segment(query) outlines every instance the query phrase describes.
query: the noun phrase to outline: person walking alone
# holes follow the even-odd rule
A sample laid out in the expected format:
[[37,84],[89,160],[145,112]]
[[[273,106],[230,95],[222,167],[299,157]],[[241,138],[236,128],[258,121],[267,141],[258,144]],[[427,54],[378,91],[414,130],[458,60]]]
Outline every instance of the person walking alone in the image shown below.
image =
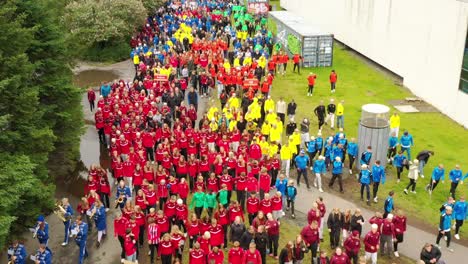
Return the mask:
[[333,69],[330,74],[329,78],[331,89],[331,93],[335,93],[336,85],[336,84],[338,77],[334,69]]
[[410,186],[412,188],[411,191],[412,193],[416,194],[415,187],[416,189],[416,182],[418,178],[419,173],[418,166],[419,161],[415,159],[411,165],[408,173],[408,177],[410,180],[409,184],[408,184],[404,190],[404,194],[408,194],[408,190]]
[[439,164],[438,166],[433,169],[432,175],[430,181],[428,185],[426,185],[425,190],[430,192],[431,194],[440,181],[441,179],[443,184],[444,183],[445,177],[445,170],[443,164]]
[[319,105],[314,109],[314,113],[316,116],[318,120],[318,126],[319,132],[321,131],[322,127],[325,122],[325,117],[326,111],[323,100],[321,100]]
[[336,109],[337,123],[337,128],[345,129],[344,128],[344,100],[341,100],[340,103],[339,102]]
[[438,235],[436,239],[436,245],[440,250],[440,246],[439,243],[442,237],[446,236],[446,240],[447,250],[451,252],[455,251],[451,247],[450,249],[451,237],[451,232],[452,212],[452,207],[446,205],[445,209],[445,213],[443,213],[440,217],[439,230]]
[[343,164],[340,157],[336,157],[334,163],[333,161],[332,177],[329,184],[329,187],[332,188],[336,179],[338,179],[339,187],[341,193],[344,193],[342,182],[342,178]]
[[307,96],[311,96],[313,95],[313,91],[315,83],[317,76],[317,75],[311,72],[307,78],[308,82],[308,91]]
[[334,102],[334,98],[330,99],[330,102],[327,107],[327,116],[325,120],[326,125],[330,120],[330,125],[331,129],[334,129],[335,115],[336,110],[336,106]]
[[309,157],[306,155],[305,154],[304,150],[301,150],[299,155],[295,157],[295,161],[297,169],[297,185],[299,188],[300,184],[300,179],[302,174],[304,176],[304,180],[307,186],[307,189],[310,189],[308,178],[307,170],[307,166],[309,163]]

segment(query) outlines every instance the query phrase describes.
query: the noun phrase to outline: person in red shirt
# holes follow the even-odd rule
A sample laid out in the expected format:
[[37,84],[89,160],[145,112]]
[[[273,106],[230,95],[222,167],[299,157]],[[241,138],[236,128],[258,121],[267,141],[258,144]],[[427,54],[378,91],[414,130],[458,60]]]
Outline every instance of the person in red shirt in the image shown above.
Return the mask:
[[249,248],[247,251],[245,251],[243,256],[241,264],[262,264],[262,259],[260,253],[256,248],[256,247],[255,243],[250,243]]
[[345,240],[344,245],[346,252],[346,253],[351,260],[352,258],[353,264],[357,264],[358,262],[358,258],[361,245],[360,236],[359,237],[359,232],[355,230],[351,233],[353,234]]
[[332,264],[349,264],[351,263],[349,258],[346,253],[342,252],[342,249],[339,247],[338,246],[335,250],[335,252],[332,256],[329,263]]
[[87,96],[89,103],[90,107],[90,111],[93,112],[93,110],[95,107],[95,103],[96,95],[93,89],[90,87],[87,92]]
[[137,259],[136,253],[137,249],[137,241],[135,236],[130,228],[129,227],[126,231],[125,241],[124,244],[125,250],[126,260],[133,262],[135,262]]
[[211,252],[208,255],[207,260],[208,258],[208,263],[213,264],[223,264],[224,260],[224,254],[222,250],[221,250],[217,247],[213,247]]
[[365,257],[366,263],[370,258],[372,262],[372,264],[377,264],[377,252],[379,248],[380,236],[380,231],[379,233],[377,224],[372,224],[371,229],[366,235],[363,240],[365,247]]
[[313,220],[310,224],[310,225],[305,226],[300,233],[306,245],[311,251],[311,257],[312,259],[316,258],[317,254],[317,251],[320,240],[319,239],[319,229],[317,221]]
[[335,93],[336,84],[338,77],[335,71],[336,70],[332,70],[329,77],[331,88],[331,93]]
[[121,260],[125,259],[125,243],[124,245],[126,235],[126,231],[125,227],[126,227],[128,223],[128,219],[125,218],[119,213],[114,220],[114,237],[118,238],[119,241],[122,249],[121,254]]
[[196,242],[195,242],[193,246],[194,247],[190,249],[189,254],[189,264],[206,264],[207,257],[205,252],[200,247],[200,243]]
[[270,252],[269,256],[273,256],[276,259],[278,259],[278,246],[280,230],[280,222],[274,219],[272,214],[268,212],[267,217],[267,221],[265,225],[269,238],[269,252]]
[[313,91],[315,83],[317,76],[317,75],[311,72],[307,78],[308,82],[308,91],[307,96],[311,96],[313,95]]
[[301,55],[299,54],[295,54],[292,59],[294,64],[293,68],[293,72],[295,72],[296,67],[298,71],[298,74],[300,74],[300,63],[303,59]]
[[233,246],[228,252],[228,263],[230,264],[234,264],[241,263],[243,259],[244,253],[244,251],[241,247],[240,249],[240,245],[239,241],[234,241]]
[[157,249],[159,243],[160,233],[159,235],[159,230],[154,218],[149,218],[148,221],[147,231],[147,235],[148,243],[150,251],[150,263],[154,263],[155,250]]
[[393,219],[393,223],[395,227],[395,233],[396,238],[394,241],[394,255],[399,258],[398,248],[398,244],[402,242],[403,242],[404,236],[405,231],[406,233],[407,223],[407,219],[402,210],[397,210],[397,212]]
[[256,217],[259,210],[259,207],[260,201],[256,196],[256,192],[251,192],[249,197],[246,202],[247,206],[247,210],[249,222],[250,226],[252,223],[254,218]]
[[171,236],[169,233],[165,233],[162,238],[161,242],[159,243],[159,247],[158,252],[161,258],[162,264],[172,264],[172,256],[174,253],[174,248],[173,244],[171,240]]
[[380,251],[381,255],[386,255],[384,254],[391,255],[393,252],[393,242],[396,238],[395,227],[393,223],[393,214],[388,214],[387,218],[383,221],[381,228],[380,245]]

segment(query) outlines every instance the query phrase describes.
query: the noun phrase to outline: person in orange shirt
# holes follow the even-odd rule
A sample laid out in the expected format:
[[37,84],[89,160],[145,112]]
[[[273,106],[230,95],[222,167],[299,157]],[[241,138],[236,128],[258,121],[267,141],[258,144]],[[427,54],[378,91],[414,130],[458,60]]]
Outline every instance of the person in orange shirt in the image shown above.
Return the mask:
[[307,78],[308,82],[308,91],[307,96],[312,96],[315,83],[316,78],[317,78],[316,74],[314,74],[311,72]]
[[300,74],[300,62],[304,59],[300,55],[296,53],[293,57],[292,59],[294,63],[293,70],[294,73],[296,68],[297,66],[298,74]]
[[336,84],[338,76],[337,75],[335,71],[336,70],[332,70],[329,77],[331,88],[331,93],[335,93]]

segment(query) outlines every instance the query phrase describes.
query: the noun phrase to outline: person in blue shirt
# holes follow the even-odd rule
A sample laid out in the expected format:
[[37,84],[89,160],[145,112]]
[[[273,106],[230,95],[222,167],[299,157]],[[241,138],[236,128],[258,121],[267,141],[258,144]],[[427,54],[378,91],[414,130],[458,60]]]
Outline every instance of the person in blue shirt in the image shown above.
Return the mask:
[[388,163],[392,164],[393,158],[397,153],[398,139],[395,132],[393,132],[389,138],[389,145],[387,155]]
[[62,246],[66,246],[68,244],[70,233],[71,222],[71,218],[74,213],[74,212],[70,204],[69,203],[68,198],[63,198],[62,201],[62,208],[65,210],[64,215],[64,216],[66,220],[63,222],[64,226],[64,241],[62,244]]
[[450,171],[449,176],[451,183],[450,193],[453,198],[456,199],[456,197],[455,196],[457,187],[460,182],[463,183],[463,181],[466,176],[465,174],[465,177],[463,177],[462,172],[459,165],[457,164],[454,169]]
[[300,154],[295,157],[295,161],[298,173],[297,176],[297,186],[300,186],[300,179],[302,174],[304,176],[304,180],[306,184],[308,189],[310,189],[307,172],[307,166],[309,163],[309,157],[305,155],[305,154],[304,150],[300,150]]
[[455,233],[454,237],[458,240],[460,239],[459,234],[459,230],[462,225],[467,218],[468,214],[468,206],[464,196],[461,196],[459,201],[456,202],[453,209],[453,213],[455,221]]
[[411,147],[414,146],[414,143],[412,135],[407,131],[405,131],[401,137],[400,140],[401,149],[404,153],[406,150],[408,159],[411,160]]
[[321,155],[322,154],[323,146],[324,140],[323,142],[322,134],[319,132],[317,135],[316,140],[315,138],[316,146],[316,150],[318,155]]
[[[276,179],[275,186],[277,190],[277,191],[281,192],[282,196],[282,199],[283,207],[285,207],[286,199],[286,193],[288,181],[289,180],[285,179],[285,175],[284,174],[280,174],[278,179]],[[228,200],[230,200],[229,198]]]
[[111,87],[109,83],[103,83],[100,88],[100,94],[105,98],[107,98],[110,93],[111,89]]
[[297,189],[294,185],[294,181],[292,180],[290,180],[286,189],[287,206],[287,210],[289,210],[290,207],[291,209],[291,216],[294,220],[295,216],[295,209],[294,205],[297,193]]
[[41,244],[39,247],[35,256],[37,264],[52,264],[52,253],[48,247],[44,244]]
[[361,154],[360,162],[361,166],[363,164],[365,164],[369,166],[372,158],[372,147],[370,146],[368,146],[366,151]]
[[443,164],[439,164],[438,166],[433,169],[432,174],[430,181],[428,185],[426,185],[425,190],[431,192],[435,189],[441,179],[443,184],[444,183],[445,177],[445,171],[444,166]]
[[368,167],[366,164],[362,164],[361,166],[361,170],[359,174],[359,183],[361,184],[361,188],[360,192],[361,196],[361,201],[363,201],[364,188],[366,190],[367,204],[368,205],[370,205],[370,187],[369,187],[371,179],[371,173],[368,169]]
[[400,181],[401,173],[403,172],[403,168],[406,167],[408,171],[409,170],[409,166],[407,158],[403,155],[403,151],[400,150],[397,155],[393,157],[393,167],[394,165],[397,171],[397,183],[401,182]]
[[8,259],[13,264],[25,264],[27,259],[27,253],[25,248],[24,245],[17,240],[14,240],[12,244],[8,249],[7,253]]
[[436,245],[439,249],[440,247],[439,243],[441,239],[441,238],[445,236],[446,238],[447,248],[451,253],[454,250],[450,248],[451,236],[451,232],[452,212],[452,207],[448,206],[446,207],[445,208],[445,213],[443,213],[440,217],[439,227],[438,230],[439,230],[438,235],[436,241]]
[[37,219],[37,223],[35,228],[36,230],[36,236],[39,242],[39,244],[43,244],[48,245],[49,235],[49,226],[47,222],[46,223],[45,218],[43,215],[39,215]]
[[340,144],[336,145],[338,146],[333,146],[331,152],[331,160],[335,160],[336,157],[340,157],[341,161],[344,162],[344,155],[343,146]]
[[100,246],[103,235],[106,235],[106,208],[105,208],[100,200],[96,200],[92,207],[90,209],[94,219],[97,231],[98,231],[97,244],[98,249]]
[[79,264],[83,264],[84,260],[84,259],[88,257],[88,252],[86,246],[87,237],[88,233],[88,227],[87,223],[83,222],[80,214],[76,218],[75,223],[73,223],[72,228],[71,228],[75,234],[75,241],[76,243],[79,247]]
[[381,164],[380,160],[377,160],[373,166],[372,168],[372,172],[373,192],[373,198],[375,203],[379,202],[378,201],[377,193],[379,188],[380,183],[384,184],[385,182],[385,170],[381,165]]
[[352,173],[352,171],[355,160],[358,154],[358,146],[355,142],[355,138],[351,138],[350,142],[348,142],[347,152],[349,160],[349,171],[351,175]]
[[308,143],[307,141],[307,152],[309,156],[309,160],[310,162],[309,166],[312,166],[313,164],[313,160],[315,157],[317,151],[316,146],[316,141],[314,136],[313,135]]
[[320,155],[316,161],[314,163],[312,169],[315,175],[314,183],[314,187],[318,188],[319,190],[319,192],[323,192],[322,186],[322,182],[321,177],[326,171],[325,161],[325,157],[321,155]]
[[387,198],[386,199],[384,203],[384,211],[383,218],[386,219],[389,214],[394,210],[394,191],[390,191]]
[[123,199],[121,203],[117,203],[115,208],[120,207],[120,209],[123,209],[124,206],[127,200],[127,199],[131,198],[132,194],[132,193],[129,187],[125,185],[124,179],[119,182],[119,186],[116,189],[116,199],[117,201],[120,197],[121,198]]
[[332,165],[332,177],[329,183],[329,187],[332,188],[336,179],[338,179],[339,187],[341,193],[344,193],[342,182],[343,162],[342,164],[341,159],[340,157],[336,157]]

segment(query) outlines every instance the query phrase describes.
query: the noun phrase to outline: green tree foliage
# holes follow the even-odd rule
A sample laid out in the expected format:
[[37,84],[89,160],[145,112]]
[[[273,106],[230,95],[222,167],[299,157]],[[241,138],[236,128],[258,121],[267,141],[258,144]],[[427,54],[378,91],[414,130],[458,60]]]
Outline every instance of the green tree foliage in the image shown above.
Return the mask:
[[64,21],[70,33],[70,43],[78,50],[82,53],[83,48],[88,49],[99,51],[111,48],[115,49],[120,47],[124,40],[126,47],[125,57],[128,57],[128,53],[129,47],[127,43],[130,37],[135,30],[143,24],[146,18],[146,10],[141,0],[73,0],[66,7]]
[[153,14],[158,9],[167,1],[165,0],[142,0],[142,2],[147,11],[149,15]]
[[82,129],[82,113],[80,103],[80,91],[72,85],[68,54],[63,36],[65,31],[59,20],[59,5],[52,0],[8,0],[0,2],[0,66],[0,178],[2,201],[0,209],[0,248],[5,244],[5,235],[34,222],[34,216],[51,205],[54,192],[54,176],[73,171],[79,156],[79,139]]

